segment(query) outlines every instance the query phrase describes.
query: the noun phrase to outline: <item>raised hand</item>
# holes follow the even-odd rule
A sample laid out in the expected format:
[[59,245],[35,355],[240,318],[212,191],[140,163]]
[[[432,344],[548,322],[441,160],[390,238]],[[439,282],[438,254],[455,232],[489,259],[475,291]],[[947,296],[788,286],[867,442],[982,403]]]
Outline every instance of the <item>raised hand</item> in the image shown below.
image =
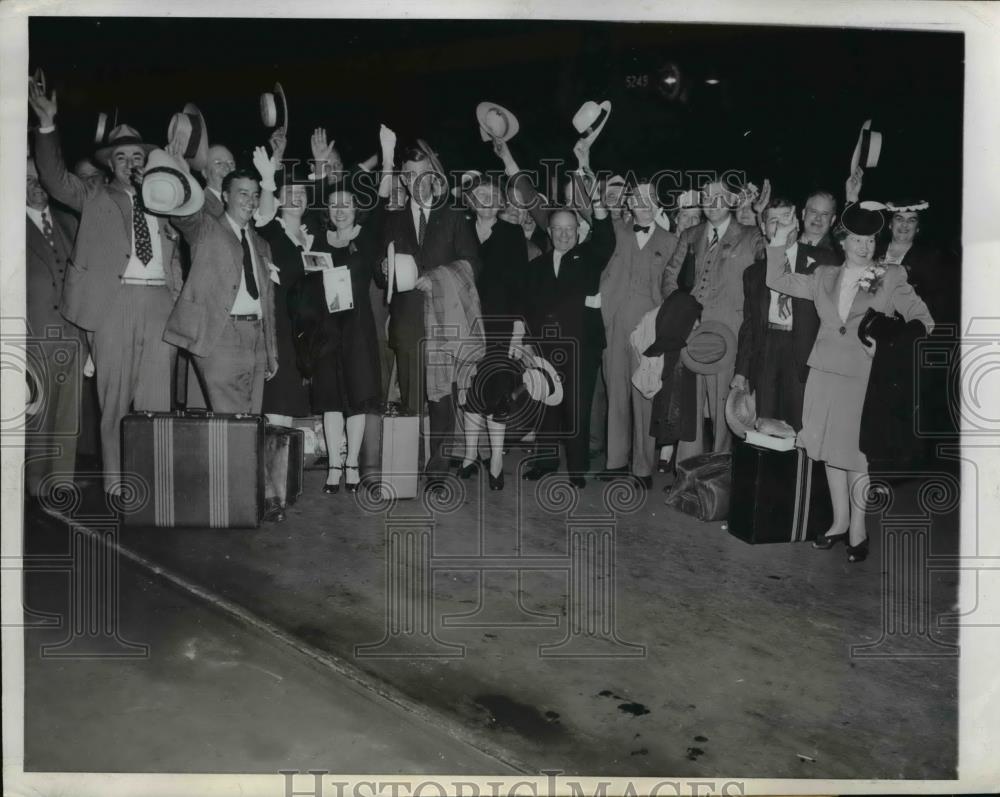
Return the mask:
[[857,202],[859,198],[863,179],[863,170],[859,165],[846,181],[845,190],[847,204]]
[[763,182],[763,186],[758,196],[752,206],[755,213],[760,217],[766,209],[771,197],[771,185],[769,179],[765,178]]
[[574,146],[573,151],[577,158],[580,168],[589,168],[589,154],[591,143],[588,139],[580,138]]
[[320,164],[327,164],[334,148],[334,139],[328,142],[326,130],[322,128],[316,128],[311,137],[311,150],[314,161]]
[[382,123],[379,130],[379,136],[381,147],[383,152],[394,152],[397,142],[397,138],[395,132]]
[[274,186],[275,166],[274,162],[268,157],[266,148],[262,146],[258,146],[254,149],[252,159],[254,165],[261,177],[261,184],[262,188],[270,188],[272,191]]
[[38,118],[40,127],[48,127],[54,125],[54,120],[58,110],[56,94],[54,89],[50,98],[46,97],[41,88],[33,78],[29,78],[29,103]]
[[168,155],[175,159],[178,164],[187,171],[190,171],[189,165],[184,157],[184,148],[180,145],[180,141],[176,138],[169,141],[165,149]]
[[276,165],[281,164],[287,144],[287,140],[285,128],[286,127],[282,126],[275,129],[271,135],[269,141],[272,151],[272,159]]

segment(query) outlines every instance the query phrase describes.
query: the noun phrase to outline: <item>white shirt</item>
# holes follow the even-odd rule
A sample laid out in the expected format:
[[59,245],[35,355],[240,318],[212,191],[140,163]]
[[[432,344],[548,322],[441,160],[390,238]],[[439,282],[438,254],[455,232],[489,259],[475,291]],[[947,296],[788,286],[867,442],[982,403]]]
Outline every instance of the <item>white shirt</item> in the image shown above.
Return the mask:
[[52,220],[51,211],[47,205],[41,209],[36,209],[29,206],[26,206],[27,215],[43,235],[45,234],[43,216],[43,214],[47,214],[49,219],[50,226],[54,227]]
[[[247,291],[245,275],[242,265],[242,256],[240,260],[240,284],[232,307],[230,311],[232,315],[255,315],[262,316],[262,310],[259,296],[263,288],[260,266],[257,261],[256,250],[249,234],[247,238],[256,283],[258,288],[258,298],[254,299]],[[242,230],[226,212],[223,216],[239,241],[242,237]]]
[[[419,245],[419,231],[420,227],[419,214],[424,213],[425,221],[429,221],[429,209],[424,208],[411,198],[410,203],[411,213],[414,225],[414,229]],[[425,227],[425,235],[426,233],[426,225]]]
[[842,267],[842,271],[838,303],[838,310],[841,320],[846,322],[848,316],[855,297],[859,287],[858,281],[865,269],[865,266],[850,266],[846,264]]
[[162,260],[162,247],[159,232],[159,218],[144,212],[144,216],[150,236],[152,252],[152,258],[148,264],[144,265],[136,254],[134,225],[131,220],[131,216],[134,211],[134,196],[132,192],[126,192],[132,204],[132,210],[130,214],[129,227],[132,239],[130,257],[122,276],[128,278],[159,280],[165,280],[165,273]]
[[728,229],[732,217],[730,214],[718,227],[714,227],[710,222],[706,225],[706,239],[710,245],[713,238],[713,229],[718,229],[718,240],[720,244],[723,237]]
[[638,231],[634,232],[639,249],[643,249],[646,244],[651,237],[654,231],[655,221],[649,223],[649,228],[647,232]]
[[[770,299],[768,315],[768,323],[775,324],[791,328],[793,322],[792,307],[790,296],[788,303],[788,316],[784,318],[781,317],[779,309],[779,298],[782,294],[770,289]],[[795,273],[795,268],[797,257],[798,242],[786,249],[786,256],[792,273]]]
[[557,250],[553,250],[553,264],[554,274],[557,278],[559,274],[560,262],[562,257],[565,253]]

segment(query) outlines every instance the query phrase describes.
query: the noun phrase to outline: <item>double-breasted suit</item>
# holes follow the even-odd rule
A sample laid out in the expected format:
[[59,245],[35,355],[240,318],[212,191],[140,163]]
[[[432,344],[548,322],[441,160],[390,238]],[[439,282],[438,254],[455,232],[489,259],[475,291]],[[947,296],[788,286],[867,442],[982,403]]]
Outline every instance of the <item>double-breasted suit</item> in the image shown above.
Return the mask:
[[[807,360],[814,344],[819,326],[819,319],[813,302],[807,299],[789,298],[791,316],[789,320],[771,321],[774,298],[766,283],[766,259],[759,259],[744,271],[744,315],[740,329],[735,373],[746,377],[750,390],[755,391],[758,417],[784,420],[796,429],[801,428],[802,403],[808,370]],[[843,259],[830,250],[799,243],[785,252],[795,260],[787,265],[798,274],[809,274],[821,265],[836,265]]]
[[[934,325],[926,306],[908,282],[905,270],[899,266],[888,266],[880,284],[874,293],[858,288],[852,299],[846,318],[841,317],[839,306],[842,284],[845,279],[854,281],[861,270],[844,266],[820,266],[810,274],[787,273],[784,269],[784,250],[780,247],[767,247],[767,285],[771,289],[814,302],[820,321],[819,331],[808,359],[809,372],[803,407],[803,425],[798,437],[798,445],[805,448],[811,459],[823,461],[834,467],[859,472],[867,470],[867,460],[859,448],[860,423],[874,350],[862,343],[858,335],[859,326],[869,308],[888,315],[898,312],[906,321],[919,320],[929,332]],[[885,396],[885,402],[908,400],[900,397]]]
[[275,310],[270,247],[255,231],[252,222],[246,226],[247,239],[254,252],[254,274],[259,293],[260,317],[256,320],[235,317],[232,312],[244,273],[242,244],[225,215],[220,220],[205,212],[203,208],[194,214],[173,219],[191,246],[192,266],[166,327],[165,340],[192,353],[212,411],[220,412],[261,413],[265,373],[275,373],[278,367],[275,327]]
[[631,453],[631,469],[636,476],[650,476],[656,463],[656,440],[650,434],[652,400],[646,398],[632,385],[631,376],[640,362],[629,341],[629,337],[644,315],[662,304],[665,286],[670,294],[676,289],[676,272],[668,273],[668,266],[678,244],[678,237],[651,222],[648,238],[634,231],[632,223],[614,220],[615,250],[600,279],[601,308],[607,341],[603,356],[603,369],[607,395],[607,468],[612,469],[628,466]]
[[563,386],[563,399],[560,405],[547,407],[543,416],[539,442],[550,449],[535,465],[542,470],[555,470],[558,466],[558,450],[551,451],[552,443],[560,438],[564,439],[568,472],[576,477],[587,473],[591,405],[602,351],[606,344],[605,329],[597,299],[600,294],[601,275],[615,249],[615,232],[610,218],[595,219],[591,237],[560,255],[558,275],[554,265],[555,251],[547,251],[529,263],[526,278],[526,311],[531,339],[560,375]]
[[90,186],[66,170],[56,131],[37,131],[35,139],[35,158],[41,184],[49,195],[80,214],[79,227],[65,275],[60,311],[66,319],[92,334],[90,338],[101,414],[101,441],[106,490],[114,488],[120,480],[120,421],[129,410],[168,411],[171,405],[171,381],[177,350],[162,339],[165,325],[183,281],[178,243],[180,237],[166,220],[147,213],[143,215],[158,260],[150,261],[149,279],[143,278],[148,269],[135,266],[133,196],[115,184]]
[[[664,296],[671,289],[666,280],[674,278],[681,289],[690,289],[690,293],[702,306],[701,321],[714,320],[726,324],[736,337],[743,321],[744,307],[743,272],[756,260],[764,256],[764,241],[760,230],[755,227],[739,224],[732,215],[718,225],[706,221],[683,232],[664,276]],[[725,419],[724,405],[735,370],[732,366],[713,374],[697,375],[697,405],[699,417],[706,402],[713,429],[713,448],[714,452],[729,451],[733,440]],[[679,443],[678,460],[704,452],[703,424],[698,423],[696,441]],[[712,247],[713,232],[718,232],[718,243]]]

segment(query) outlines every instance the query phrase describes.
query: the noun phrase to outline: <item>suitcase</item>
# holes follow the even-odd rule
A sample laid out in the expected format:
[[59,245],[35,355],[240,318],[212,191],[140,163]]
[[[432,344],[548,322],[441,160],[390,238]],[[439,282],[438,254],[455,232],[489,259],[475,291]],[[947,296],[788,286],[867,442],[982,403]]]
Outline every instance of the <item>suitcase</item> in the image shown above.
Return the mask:
[[292,418],[292,428],[303,431],[303,469],[308,470],[327,470],[327,454],[322,422],[322,416],[309,416],[302,418]]
[[272,425],[267,425],[265,431],[264,459],[265,463],[265,499],[275,498],[282,508],[294,503],[303,490],[304,450],[305,432],[301,429]]
[[122,471],[146,485],[146,498],[140,506],[121,514],[125,526],[232,528],[255,528],[260,525],[264,496],[264,421],[263,416],[179,412],[175,413],[130,413],[121,423]]
[[823,463],[810,461],[803,449],[799,448],[789,451],[776,451],[737,441],[733,454],[733,482],[732,505],[727,530],[733,535],[751,544],[806,541],[827,530],[832,522],[832,505]]
[[677,479],[665,502],[669,506],[704,521],[725,520],[730,508],[732,479],[732,456],[727,452],[696,455],[677,463]]
[[383,415],[379,413],[367,413],[366,418],[365,430],[359,456],[359,472],[361,478],[370,481],[377,482],[381,470]]
[[[376,496],[387,500],[393,498],[416,498],[419,473],[419,439],[420,417],[416,415],[400,415],[397,405],[389,405],[386,413],[378,418],[380,445],[379,474],[367,477]],[[366,437],[369,428],[366,423]]]

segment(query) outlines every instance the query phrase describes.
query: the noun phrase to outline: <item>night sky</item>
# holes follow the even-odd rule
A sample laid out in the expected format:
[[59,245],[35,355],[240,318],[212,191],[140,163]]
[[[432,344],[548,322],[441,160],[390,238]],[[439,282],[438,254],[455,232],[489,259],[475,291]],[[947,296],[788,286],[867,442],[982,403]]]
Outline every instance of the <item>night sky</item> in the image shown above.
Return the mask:
[[[840,198],[860,124],[869,116],[884,134],[883,160],[866,177],[863,198],[883,200],[913,194],[932,201],[924,232],[946,245],[958,238],[961,209],[964,44],[962,34],[810,28],[591,22],[302,20],[70,18],[32,18],[29,38],[31,68],[42,66],[59,97],[59,121],[68,160],[90,152],[97,111],[119,109],[119,116],[153,141],[164,142],[169,117],[190,100],[204,112],[212,141],[228,144],[240,159],[270,135],[259,119],[258,96],[280,80],[289,98],[290,142],[286,157],[309,158],[309,136],[316,125],[325,126],[348,163],[376,153],[379,122],[394,128],[402,145],[420,135],[438,150],[447,169],[494,169],[500,163],[479,136],[474,107],[481,99],[498,102],[517,114],[522,128],[510,146],[522,168],[535,168],[540,158],[572,158],[574,112],[586,99],[613,101],[612,116],[592,151],[593,167],[651,173],[659,169],[713,170],[742,169],[758,184],[769,175],[776,192],[799,201],[814,186],[828,187]],[[679,66],[685,97],[671,100],[660,90],[662,69],[670,62]]]

